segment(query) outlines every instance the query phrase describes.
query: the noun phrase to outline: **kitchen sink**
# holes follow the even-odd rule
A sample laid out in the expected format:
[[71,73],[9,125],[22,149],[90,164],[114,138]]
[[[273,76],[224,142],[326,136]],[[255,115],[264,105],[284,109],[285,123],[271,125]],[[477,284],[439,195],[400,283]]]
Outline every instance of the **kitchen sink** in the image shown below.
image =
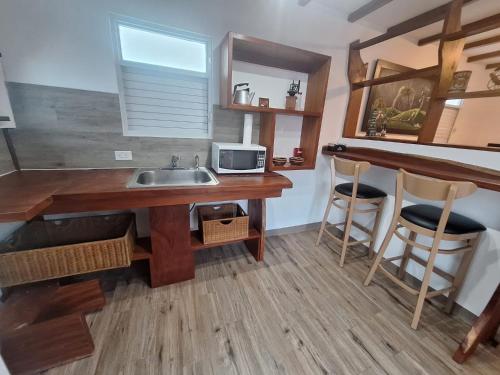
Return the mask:
[[185,186],[196,186],[217,185],[219,182],[213,174],[213,173],[206,168],[205,167],[188,169],[180,168],[147,169],[145,168],[137,169],[132,176],[127,185],[128,188],[166,187]]

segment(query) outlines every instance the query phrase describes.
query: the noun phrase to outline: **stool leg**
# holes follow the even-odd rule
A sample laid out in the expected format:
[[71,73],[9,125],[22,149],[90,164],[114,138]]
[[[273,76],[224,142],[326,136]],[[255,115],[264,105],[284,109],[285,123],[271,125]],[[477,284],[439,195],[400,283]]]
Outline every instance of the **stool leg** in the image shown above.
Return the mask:
[[370,242],[370,246],[368,251],[369,257],[369,259],[372,259],[374,255],[374,248],[376,240],[383,210],[385,199],[384,199],[379,203],[378,204],[378,211],[377,211],[372,232],[371,234],[372,238]]
[[439,249],[439,245],[440,241],[435,239],[429,257],[424,275],[417,302],[412,322],[411,327],[416,330],[417,329],[423,307],[426,297],[431,278],[436,257]]
[[459,266],[456,274],[452,283],[452,285],[454,288],[449,294],[445,310],[446,313],[451,314],[453,309],[455,300],[459,293],[465,279],[467,272],[472,260],[474,254],[479,242],[479,236],[473,239],[474,240],[469,240],[469,244],[473,249],[463,254],[461,262]]
[[326,226],[328,219],[329,214],[335,198],[335,194],[330,194],[330,197],[328,201],[327,206],[325,210],[324,216],[320,229],[316,243],[316,247],[317,246],[319,245]]
[[[403,280],[406,270],[407,266],[413,247],[414,246],[407,242],[398,272],[398,277]],[[412,231],[411,231],[409,236],[409,240],[414,241],[416,240],[417,234],[416,232]]]
[[355,204],[354,205],[352,199],[348,204],[347,216],[344,228],[344,232],[343,243],[340,261],[340,267],[344,267],[345,258],[347,250],[352,223]]
[[393,220],[376,257],[364,282],[364,285],[367,286],[371,283],[373,277],[379,265],[383,258],[383,256],[397,227],[397,220]]

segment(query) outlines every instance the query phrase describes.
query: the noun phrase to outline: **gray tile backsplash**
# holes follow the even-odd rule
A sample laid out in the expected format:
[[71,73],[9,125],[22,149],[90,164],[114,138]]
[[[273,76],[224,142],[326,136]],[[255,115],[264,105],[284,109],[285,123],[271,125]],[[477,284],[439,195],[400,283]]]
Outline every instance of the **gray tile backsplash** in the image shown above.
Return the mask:
[[[224,110],[214,105],[214,140],[152,138],[148,137],[123,137],[118,97],[116,94],[16,83],[8,83],[9,94],[17,126],[11,133],[21,168],[25,169],[38,168],[98,168],[113,167],[164,166],[169,164],[172,154],[178,154],[181,158],[180,166],[189,166],[193,164],[195,154],[200,155],[200,164],[210,164],[209,157],[212,141],[227,142],[241,142],[243,130],[243,112]],[[114,161],[114,150],[130,150],[133,154],[133,161]],[[259,115],[254,115],[253,143],[258,143],[259,127]],[[0,149],[0,168],[3,168],[2,151]]]

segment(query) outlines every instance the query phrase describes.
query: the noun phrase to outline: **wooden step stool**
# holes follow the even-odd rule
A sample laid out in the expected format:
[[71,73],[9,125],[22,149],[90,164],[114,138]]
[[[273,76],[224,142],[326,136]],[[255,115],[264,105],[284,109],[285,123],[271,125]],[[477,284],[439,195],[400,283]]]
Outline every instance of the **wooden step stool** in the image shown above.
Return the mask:
[[11,374],[33,374],[79,359],[89,356],[94,352],[94,345],[85,318],[86,314],[102,309],[105,304],[105,297],[97,279],[64,286],[59,286],[53,283],[48,285],[34,286],[15,290],[0,308],[0,330],[1,354]]

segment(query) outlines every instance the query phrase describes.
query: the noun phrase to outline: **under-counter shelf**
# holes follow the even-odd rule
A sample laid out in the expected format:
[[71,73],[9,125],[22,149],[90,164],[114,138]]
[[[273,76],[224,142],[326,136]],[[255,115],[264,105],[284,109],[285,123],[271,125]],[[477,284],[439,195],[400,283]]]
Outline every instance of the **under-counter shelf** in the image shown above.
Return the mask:
[[136,242],[133,254],[132,255],[132,261],[145,260],[149,259],[151,256],[151,241],[149,237],[147,238],[140,238],[136,239]]
[[[201,233],[197,230],[191,231],[191,248],[195,251],[211,248],[253,239],[258,239],[261,235],[259,231],[253,228],[249,229],[249,233],[248,237],[241,239],[225,241],[218,243],[204,244],[201,239]],[[137,261],[150,259],[152,255],[151,250],[151,240],[148,236],[148,238],[141,238],[137,239],[134,251],[132,257],[132,261]]]
[[195,251],[209,248],[216,247],[248,240],[252,239],[256,239],[261,236],[260,232],[253,228],[249,229],[249,233],[248,237],[241,239],[232,240],[220,242],[221,243],[216,243],[204,244],[201,239],[201,235],[198,230],[191,231],[191,248]]

